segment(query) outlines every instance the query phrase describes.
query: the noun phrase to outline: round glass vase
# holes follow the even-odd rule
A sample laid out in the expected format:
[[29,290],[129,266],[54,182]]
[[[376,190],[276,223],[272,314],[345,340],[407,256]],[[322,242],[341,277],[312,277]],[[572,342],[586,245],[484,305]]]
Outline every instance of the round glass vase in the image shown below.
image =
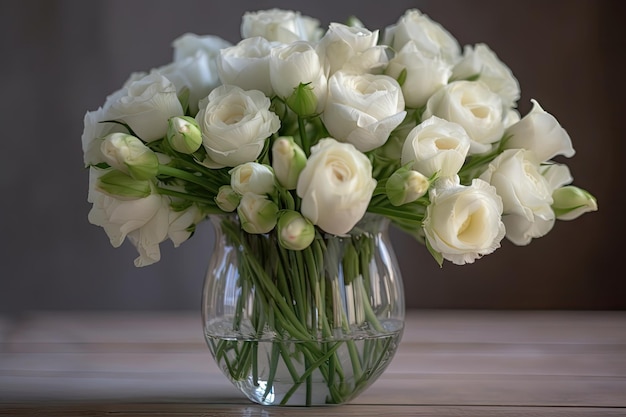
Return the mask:
[[235,386],[253,402],[266,405],[308,406],[346,403],[358,396],[382,374],[396,352],[404,327],[404,293],[399,267],[388,236],[389,221],[383,217],[367,214],[347,236],[335,236],[318,232],[312,244],[302,251],[287,250],[280,245],[275,231],[265,234],[250,234],[243,231],[236,215],[211,216],[216,241],[205,280],[202,301],[202,313],[205,339],[218,367]]

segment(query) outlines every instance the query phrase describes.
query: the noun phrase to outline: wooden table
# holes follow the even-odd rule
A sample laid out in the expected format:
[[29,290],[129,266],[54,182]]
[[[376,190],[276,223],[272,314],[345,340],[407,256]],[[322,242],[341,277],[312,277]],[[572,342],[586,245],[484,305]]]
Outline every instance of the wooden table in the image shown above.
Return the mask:
[[626,311],[602,312],[552,311],[426,311],[408,311],[406,330],[397,355],[379,380],[352,403],[342,406],[307,408],[257,406],[245,399],[218,370],[203,340],[199,313],[190,312],[124,313],[32,313],[18,318],[0,317],[0,416],[299,416],[511,416],[626,416]]

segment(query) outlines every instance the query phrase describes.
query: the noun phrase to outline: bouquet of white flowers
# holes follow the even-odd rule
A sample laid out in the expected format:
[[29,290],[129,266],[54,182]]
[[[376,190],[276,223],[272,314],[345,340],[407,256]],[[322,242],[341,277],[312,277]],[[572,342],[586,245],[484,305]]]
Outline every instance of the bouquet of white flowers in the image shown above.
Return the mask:
[[[187,34],[175,40],[173,63],[131,76],[122,89],[109,96],[102,107],[85,115],[83,139],[84,161],[90,172],[90,222],[103,228],[116,248],[127,238],[138,248],[137,266],[149,265],[160,260],[159,244],[168,239],[177,247],[191,236],[197,223],[218,214],[228,238],[235,246],[245,249],[238,284],[248,310],[274,309],[271,317],[253,313],[252,327],[281,334],[310,334],[310,341],[328,340],[331,328],[349,331],[345,318],[327,310],[319,284],[330,269],[321,258],[334,250],[328,239],[351,236],[367,216],[381,216],[425,244],[440,266],[445,259],[461,266],[496,250],[504,236],[518,246],[549,233],[556,220],[571,220],[598,207],[593,195],[570,184],[574,181],[567,166],[552,159],[559,155],[570,158],[575,153],[569,136],[554,117],[533,100],[533,110],[521,117],[515,107],[521,90],[510,69],[484,43],[462,48],[452,34],[417,10],[409,10],[380,35],[353,19],[347,24],[332,23],[324,31],[317,20],[294,12],[275,9],[244,14],[241,27],[242,40],[234,46],[218,37]],[[294,349],[307,360],[302,370],[289,369],[296,389],[319,368],[328,387],[327,402],[343,402],[366,385],[358,381],[370,353],[385,348],[378,345],[358,352],[348,345],[357,383],[344,382],[337,349],[312,343]],[[257,356],[229,342],[211,346],[218,360],[224,359],[231,379],[253,373]],[[358,249],[370,243],[355,240],[341,255],[346,284],[367,275],[368,258]],[[366,300],[362,311],[372,329],[383,329],[372,315],[371,288],[365,288],[356,295]],[[277,278],[276,263],[283,272],[295,271],[301,281],[296,289]],[[260,403],[271,397],[274,364]],[[230,327],[240,329],[246,319],[236,315]],[[282,350],[269,355],[276,360],[290,356]],[[295,388],[278,399],[285,404]],[[225,352],[236,352],[228,363]]]

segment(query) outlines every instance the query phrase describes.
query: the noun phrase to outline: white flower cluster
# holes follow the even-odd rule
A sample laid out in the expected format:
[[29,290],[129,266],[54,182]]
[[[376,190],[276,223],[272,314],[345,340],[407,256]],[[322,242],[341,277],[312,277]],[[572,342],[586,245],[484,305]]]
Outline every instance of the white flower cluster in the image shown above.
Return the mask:
[[509,68],[484,44],[462,47],[450,33],[419,10],[408,10],[397,22],[384,30],[383,36],[362,26],[333,23],[324,31],[317,20],[291,11],[274,9],[244,14],[241,27],[242,40],[235,46],[217,37],[187,34],[174,41],[174,62],[146,73],[134,73],[122,88],[108,97],[102,108],[86,114],[82,139],[85,164],[91,168],[89,221],[104,228],[115,247],[128,238],[139,250],[138,267],[160,260],[159,244],[168,238],[178,247],[207,215],[236,211],[246,232],[267,233],[276,229],[282,245],[293,251],[307,247],[318,231],[338,235],[349,233],[367,211],[389,217],[398,227],[423,240],[440,264],[444,258],[457,264],[469,263],[497,249],[504,236],[519,246],[548,233],[557,219],[570,220],[598,208],[594,196],[570,184],[573,179],[566,165],[552,161],[558,155],[570,157],[575,153],[569,136],[556,119],[533,100],[533,110],[522,118],[515,108],[521,89]]

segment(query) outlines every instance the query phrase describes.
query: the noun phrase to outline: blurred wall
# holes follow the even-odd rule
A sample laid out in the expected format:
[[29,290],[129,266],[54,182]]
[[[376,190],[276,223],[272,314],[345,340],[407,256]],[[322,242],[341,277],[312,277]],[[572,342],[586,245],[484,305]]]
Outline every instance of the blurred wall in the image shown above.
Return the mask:
[[107,95],[119,88],[131,72],[145,70],[168,63],[172,56],[171,41],[186,32],[217,35],[237,43],[242,12],[276,7],[299,10],[322,21],[324,25],[356,14],[372,31],[394,23],[407,8],[419,8],[454,34],[462,45],[486,42],[515,73],[523,90],[519,108],[523,115],[530,109],[530,98],[535,98],[567,128],[578,154],[567,161],[577,185],[596,194],[601,211],[586,215],[572,223],[559,222],[550,234],[526,247],[516,247],[503,240],[503,248],[471,265],[459,267],[446,262],[441,270],[420,245],[395,230],[391,233],[403,272],[409,308],[543,308],[626,309],[626,285],[623,279],[624,194],[621,168],[624,157],[623,109],[624,17],[622,2],[581,0],[503,2],[499,0],[366,2],[362,1],[242,1],[238,2],[117,0],[109,1],[3,1],[0,5],[0,79],[2,83],[0,106],[0,215],[0,312],[21,312],[36,309],[198,309],[203,277],[212,245],[210,226],[206,222],[194,238],[176,250],[164,243],[161,263],[138,270],[132,264],[136,251],[128,244],[113,250],[103,230],[88,223],[87,172],[83,167],[80,139],[85,111],[98,109]]

